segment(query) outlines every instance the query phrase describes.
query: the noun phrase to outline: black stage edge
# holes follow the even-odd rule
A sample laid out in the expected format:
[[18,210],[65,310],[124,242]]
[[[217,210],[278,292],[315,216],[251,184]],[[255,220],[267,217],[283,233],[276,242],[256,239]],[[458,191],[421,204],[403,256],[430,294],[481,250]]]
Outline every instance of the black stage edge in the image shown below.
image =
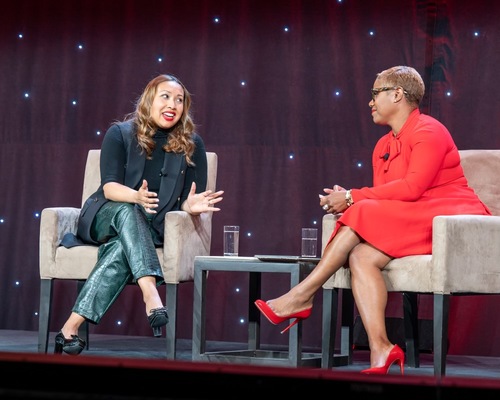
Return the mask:
[[277,395],[281,398],[290,398],[309,393],[314,396],[320,393],[331,393],[331,396],[348,394],[358,398],[368,397],[372,400],[399,397],[406,400],[419,399],[454,399],[459,398],[497,399],[500,395],[500,380],[447,378],[440,381],[433,377],[401,376],[397,375],[369,376],[358,373],[306,368],[272,367],[249,365],[165,360],[137,359],[85,356],[78,356],[14,353],[0,353],[0,399],[143,399],[187,399],[191,400],[214,399],[232,399],[258,395],[267,397]]

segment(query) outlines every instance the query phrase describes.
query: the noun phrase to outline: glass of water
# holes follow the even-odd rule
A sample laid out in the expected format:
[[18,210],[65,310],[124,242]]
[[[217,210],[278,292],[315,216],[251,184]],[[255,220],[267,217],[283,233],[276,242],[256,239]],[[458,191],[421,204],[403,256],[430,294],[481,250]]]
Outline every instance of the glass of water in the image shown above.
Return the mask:
[[317,257],[317,242],[318,228],[302,228],[302,236],[301,257]]
[[223,252],[224,256],[238,256],[239,248],[239,226],[232,225],[224,226],[224,230],[223,245],[224,250]]

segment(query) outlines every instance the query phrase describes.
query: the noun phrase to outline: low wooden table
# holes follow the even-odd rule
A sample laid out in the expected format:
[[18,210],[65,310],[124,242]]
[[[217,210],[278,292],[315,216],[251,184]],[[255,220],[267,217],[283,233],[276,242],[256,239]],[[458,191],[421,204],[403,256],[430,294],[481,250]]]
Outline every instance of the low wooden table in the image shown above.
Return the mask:
[[[261,296],[261,274],[267,272],[290,273],[290,288],[296,285],[319,263],[319,258],[303,258],[292,256],[266,256],[244,257],[212,256],[196,256],[194,264],[193,334],[192,343],[192,361],[200,360],[217,361],[232,363],[240,363],[297,367],[300,366],[321,367],[321,353],[302,353],[302,321],[288,330],[289,338],[288,351],[262,350],[260,340],[260,324],[261,314],[253,302]],[[206,325],[206,295],[207,275],[209,271],[244,272],[249,272],[248,327],[248,348],[234,351],[207,352],[205,335]],[[347,365],[348,360],[347,356],[335,355],[335,365]]]

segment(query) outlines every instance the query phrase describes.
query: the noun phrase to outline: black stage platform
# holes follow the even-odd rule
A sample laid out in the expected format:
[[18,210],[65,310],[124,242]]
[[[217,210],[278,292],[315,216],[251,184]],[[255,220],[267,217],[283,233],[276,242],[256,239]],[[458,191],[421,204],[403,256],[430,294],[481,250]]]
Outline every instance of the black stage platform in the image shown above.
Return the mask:
[[[147,399],[236,399],[255,395],[287,397],[299,397],[308,393],[313,397],[331,390],[331,396],[343,396],[348,393],[354,398],[386,399],[389,395],[406,399],[452,399],[474,396],[478,399],[497,399],[500,395],[500,359],[492,357],[448,356],[446,378],[438,380],[433,376],[432,354],[421,354],[421,368],[405,368],[405,376],[400,376],[395,366],[387,376],[368,376],[360,374],[360,370],[368,367],[368,350],[355,350],[354,364],[329,370],[314,368],[273,367],[244,364],[213,362],[194,362],[190,360],[191,340],[179,340],[178,345],[178,360],[165,360],[165,338],[92,334],[90,349],[77,357],[37,353],[37,332],[0,330],[0,399]],[[208,342],[212,350],[233,350],[239,344],[218,342]],[[50,351],[52,351],[55,333],[51,333]]]

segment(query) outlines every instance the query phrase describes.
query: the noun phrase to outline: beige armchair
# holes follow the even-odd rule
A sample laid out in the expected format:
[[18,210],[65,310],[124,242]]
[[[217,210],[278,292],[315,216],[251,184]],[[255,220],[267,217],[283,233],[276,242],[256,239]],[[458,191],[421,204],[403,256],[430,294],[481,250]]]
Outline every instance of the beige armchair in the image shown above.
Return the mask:
[[[418,313],[417,302],[417,294],[433,294],[433,341],[434,373],[437,378],[445,375],[448,338],[448,321],[450,295],[461,295],[500,294],[500,188],[498,175],[500,171],[500,150],[461,150],[460,154],[462,167],[470,185],[495,216],[456,215],[452,216],[436,216],[433,221],[433,236],[432,255],[410,256],[392,260],[382,272],[389,292],[402,292],[407,365],[411,367],[419,367]],[[341,267],[323,286],[322,368],[331,368],[333,364],[333,357],[337,324],[337,312],[339,304],[339,289],[341,289],[341,352],[348,355],[352,363],[353,321],[353,303],[350,282],[350,269]],[[336,217],[330,214],[323,216],[322,235],[323,249],[334,229]]]
[[[42,353],[47,353],[51,310],[53,282],[57,279],[78,281],[78,292],[97,261],[97,246],[87,245],[68,248],[59,245],[64,235],[69,232],[76,233],[78,219],[80,208],[66,207],[44,208],[41,214],[39,252],[40,282],[40,296],[38,350]],[[194,257],[210,255],[212,227],[212,212],[202,214],[194,217],[182,210],[166,213],[165,222],[165,240],[163,248],[157,249],[166,284],[166,302],[169,312],[169,322],[166,327],[166,358],[176,359],[176,341],[178,285],[184,282],[193,281]],[[82,203],[97,189],[100,183],[100,150],[90,150],[87,159],[83,184]],[[208,171],[207,190],[216,191],[217,163],[217,153],[207,152]],[[81,334],[88,339],[87,324],[83,324]]]

